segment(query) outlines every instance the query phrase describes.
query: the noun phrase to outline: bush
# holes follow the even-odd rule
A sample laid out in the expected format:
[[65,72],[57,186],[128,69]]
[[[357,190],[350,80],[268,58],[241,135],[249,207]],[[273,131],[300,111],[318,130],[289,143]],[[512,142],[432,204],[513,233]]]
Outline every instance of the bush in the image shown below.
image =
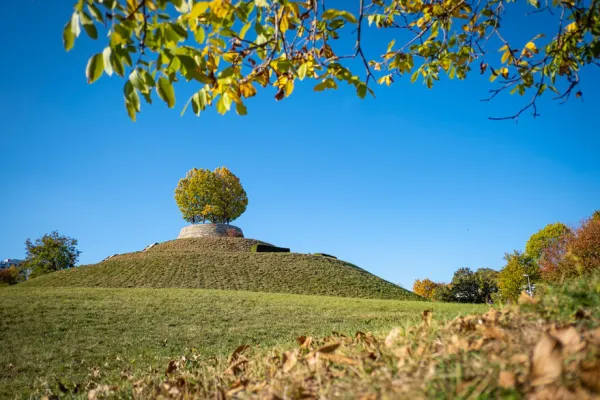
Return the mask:
[[243,234],[238,230],[233,228],[228,228],[226,232],[226,236],[228,237],[239,238],[243,238]]
[[19,273],[16,267],[12,266],[11,267],[2,269],[0,269],[0,285],[13,285],[19,283]]
[[317,256],[321,256],[330,258],[337,259],[337,257],[335,257],[335,256],[324,253],[314,253],[313,255]]
[[268,252],[290,252],[290,248],[282,248],[274,246],[262,244],[256,244],[251,247],[251,252],[255,253]]

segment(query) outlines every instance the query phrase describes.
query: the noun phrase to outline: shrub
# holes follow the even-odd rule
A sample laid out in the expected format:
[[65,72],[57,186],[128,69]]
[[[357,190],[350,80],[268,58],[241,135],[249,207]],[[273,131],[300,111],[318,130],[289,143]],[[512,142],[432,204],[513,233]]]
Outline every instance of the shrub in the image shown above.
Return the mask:
[[313,255],[317,256],[321,256],[330,258],[337,259],[337,257],[335,257],[335,256],[324,253],[314,253]]
[[13,285],[19,283],[19,273],[16,267],[12,266],[11,267],[2,269],[0,269],[0,285]]
[[228,228],[226,232],[226,236],[228,237],[239,238],[243,238],[243,234],[238,230],[233,228]]
[[266,252],[290,252],[290,248],[282,248],[270,245],[260,244],[256,244],[251,247],[251,252],[255,253]]

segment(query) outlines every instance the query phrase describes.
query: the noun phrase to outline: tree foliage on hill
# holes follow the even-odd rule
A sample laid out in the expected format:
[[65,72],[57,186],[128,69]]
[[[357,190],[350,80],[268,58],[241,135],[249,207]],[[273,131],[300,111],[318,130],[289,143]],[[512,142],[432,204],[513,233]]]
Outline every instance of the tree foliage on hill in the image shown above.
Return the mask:
[[593,216],[585,220],[569,235],[565,235],[559,240],[552,243],[542,254],[540,259],[541,275],[544,280],[551,282],[561,282],[566,279],[588,274],[595,270],[600,269],[600,220],[596,211]]
[[20,268],[28,273],[29,277],[32,278],[42,275],[60,270],[74,267],[81,253],[77,248],[77,240],[69,237],[60,235],[56,230],[51,233],[44,235],[33,242],[28,238],[25,243],[27,255],[25,260]]
[[[461,80],[474,73],[486,74],[493,83],[490,99],[505,91],[529,96],[522,109],[508,118],[515,118],[528,109],[537,115],[536,100],[547,93],[566,101],[573,91],[579,97],[580,70],[587,65],[597,65],[600,54],[600,2],[593,0],[528,0],[528,20],[543,19],[541,26],[556,27],[532,37],[508,38],[505,28],[513,25],[511,18],[523,11],[523,3],[494,0],[360,0],[344,2],[344,9],[334,9],[324,0],[293,1],[289,0],[77,0],[73,14],[63,30],[64,47],[70,51],[82,28],[90,38],[106,37],[106,48],[89,59],[86,70],[88,82],[92,83],[105,74],[126,77],[124,90],[126,111],[134,121],[141,108],[141,96],[150,104],[153,91],[172,108],[176,101],[173,83],[180,80],[193,81],[198,89],[187,102],[183,112],[190,104],[196,116],[212,104],[222,115],[234,108],[238,114],[246,114],[245,99],[255,95],[259,87],[273,87],[277,101],[291,95],[298,80],[311,79],[316,81],[315,91],[336,89],[341,82],[353,86],[360,98],[373,93],[373,83],[389,85],[401,77],[410,77],[411,83],[420,80],[430,89],[443,75]],[[372,30],[386,30],[390,34],[377,34]]]
[[507,253],[504,258],[506,260],[506,264],[500,272],[498,276],[498,287],[501,299],[505,301],[516,301],[527,283],[527,277],[523,275],[529,275],[530,283],[534,284],[540,280],[540,271],[535,259],[528,255],[515,250],[513,253]]
[[563,237],[571,232],[567,226],[561,223],[548,224],[548,225],[536,233],[532,235],[526,244],[525,251],[526,254],[537,260],[541,257],[543,251],[562,239]]
[[433,299],[434,291],[438,288],[444,284],[440,283],[437,283],[427,278],[421,280],[418,279],[414,281],[413,286],[413,291],[414,293],[423,297],[427,299]]
[[11,266],[11,267],[0,269],[0,286],[5,285],[13,285],[19,283],[20,279],[20,275],[18,270],[15,266]]
[[238,178],[228,169],[223,166],[212,171],[205,169],[192,169],[179,182],[175,192],[175,199],[184,219],[192,224],[209,221],[213,223],[229,223],[239,217],[246,209],[248,202],[247,196]]

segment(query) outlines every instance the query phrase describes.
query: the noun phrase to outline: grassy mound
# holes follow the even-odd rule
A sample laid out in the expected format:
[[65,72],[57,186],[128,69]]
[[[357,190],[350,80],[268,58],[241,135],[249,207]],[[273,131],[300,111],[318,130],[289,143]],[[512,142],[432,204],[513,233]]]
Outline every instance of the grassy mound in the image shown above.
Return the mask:
[[119,255],[97,264],[56,272],[25,282],[22,286],[69,287],[106,287],[113,288],[128,287],[151,288],[196,288],[252,291],[383,299],[416,300],[421,299],[417,295],[344,261],[320,256],[292,253],[250,253],[251,245],[263,243],[252,239],[230,238],[201,238],[195,239],[180,239],[157,245],[146,251]]
[[[335,331],[351,336],[357,331],[387,331],[396,325],[412,325],[419,321],[424,310],[432,309],[438,318],[453,318],[460,314],[486,310],[487,306],[477,305],[363,299],[283,294],[190,289],[137,289],[28,287],[18,285],[0,289],[0,399],[29,398],[88,398],[88,392],[107,385],[130,386],[153,371],[163,375],[169,361],[184,354],[194,354],[194,361],[210,363],[228,356],[240,345],[249,345],[255,348],[269,348],[276,345],[293,346],[296,337],[302,335],[323,336]],[[135,396],[122,394],[114,398],[130,398]]]

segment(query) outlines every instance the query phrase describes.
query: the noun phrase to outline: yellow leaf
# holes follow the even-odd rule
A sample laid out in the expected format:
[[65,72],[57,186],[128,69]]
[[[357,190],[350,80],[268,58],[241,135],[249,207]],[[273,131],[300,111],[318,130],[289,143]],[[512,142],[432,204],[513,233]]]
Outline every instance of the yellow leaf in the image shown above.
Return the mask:
[[205,13],[208,8],[210,4],[209,2],[199,2],[194,5],[188,15],[188,18],[193,19],[197,19],[200,15]]
[[294,81],[291,79],[287,81],[285,88],[286,93],[286,97],[289,97],[292,93],[294,89]]
[[534,42],[528,42],[525,47],[529,50],[533,52],[533,53],[537,53],[538,51],[538,50]]
[[247,82],[241,85],[240,86],[240,91],[243,97],[247,98],[255,96],[257,91],[256,90],[252,84],[253,83]]

